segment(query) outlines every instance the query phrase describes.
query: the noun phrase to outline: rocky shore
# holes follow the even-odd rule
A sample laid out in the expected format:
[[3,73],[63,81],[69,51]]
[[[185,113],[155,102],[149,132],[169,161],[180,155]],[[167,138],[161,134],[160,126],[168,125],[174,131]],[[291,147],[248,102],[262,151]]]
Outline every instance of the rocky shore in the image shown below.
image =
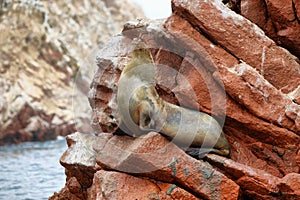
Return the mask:
[[[151,21],[146,20],[125,24],[123,31],[98,52],[97,63],[98,69],[94,76],[89,94],[89,99],[93,112],[93,134],[76,133],[67,137],[68,149],[61,157],[61,164],[65,167],[67,179],[65,187],[58,193],[54,194],[50,199],[232,199],[300,199],[300,96],[299,31],[300,5],[297,1],[279,0],[244,0],[240,1],[200,0],[172,0],[172,15],[166,19]],[[117,112],[116,94],[120,73],[128,61],[130,53],[134,47],[131,42],[138,38],[148,45],[157,65],[156,74],[157,89],[161,97],[174,104],[212,114],[220,123],[224,123],[224,131],[231,145],[231,153],[230,158],[209,154],[198,160],[186,154],[184,150],[175,145],[158,133],[152,132],[139,138],[111,134],[118,129],[119,118]],[[175,69],[174,74],[166,72],[164,66]]]

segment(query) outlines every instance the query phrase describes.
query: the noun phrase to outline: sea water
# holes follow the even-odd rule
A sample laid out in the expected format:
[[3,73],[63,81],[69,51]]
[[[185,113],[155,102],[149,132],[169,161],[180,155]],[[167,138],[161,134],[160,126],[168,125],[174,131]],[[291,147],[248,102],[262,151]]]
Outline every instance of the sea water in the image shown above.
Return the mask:
[[64,138],[60,137],[57,140],[44,142],[28,142],[17,145],[5,146],[0,146],[0,200],[41,200],[46,199],[54,193],[59,191],[64,186],[65,180],[64,168],[60,165],[59,161],[60,157],[67,148],[67,146]]

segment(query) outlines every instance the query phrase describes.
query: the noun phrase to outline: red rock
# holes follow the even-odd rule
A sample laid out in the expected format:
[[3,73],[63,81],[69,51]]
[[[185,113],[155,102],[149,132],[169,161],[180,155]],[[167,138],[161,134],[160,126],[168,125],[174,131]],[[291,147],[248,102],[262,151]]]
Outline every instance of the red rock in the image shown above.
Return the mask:
[[293,173],[289,173],[291,174],[288,174],[284,177],[282,179],[278,180],[278,187],[279,187],[284,198],[285,199],[299,199],[300,197],[300,174]]
[[[90,102],[94,112],[94,125],[98,136],[82,136],[78,133],[68,138],[69,150],[63,155],[61,162],[65,166],[68,181],[75,178],[91,199],[100,198],[102,194],[122,199],[126,194],[125,189],[137,188],[138,194],[132,193],[130,198],[149,196],[150,191],[154,191],[151,198],[172,199],[300,199],[298,186],[300,167],[300,109],[298,99],[300,81],[299,64],[295,57],[266,36],[253,22],[270,29],[275,36],[274,27],[279,24],[271,24],[282,14],[282,23],[286,23],[291,17],[286,10],[290,8],[287,3],[274,19],[267,14],[266,10],[269,3],[274,7],[274,11],[279,8],[275,0],[266,4],[260,0],[247,1],[230,1],[237,12],[241,9],[243,17],[229,10],[219,1],[181,1],[173,0],[173,14],[167,20],[145,21],[126,24],[122,34],[114,38],[98,56],[98,67],[91,85]],[[111,131],[118,129],[119,117],[117,112],[116,93],[120,74],[130,57],[130,53],[134,47],[131,40],[142,40],[147,44],[156,64],[156,89],[161,97],[171,103],[212,114],[224,125],[223,129],[229,141],[231,148],[230,158],[209,154],[202,160],[196,160],[159,134],[153,132],[138,138],[120,135],[105,134],[102,130]],[[75,193],[79,187],[75,183],[67,185],[67,190]],[[283,30],[280,34],[291,33]],[[249,15],[252,21],[246,20]]]
[[[226,90],[238,103],[243,105],[252,113],[274,124],[281,126],[283,126],[292,131],[299,134],[298,130],[300,130],[300,128],[296,122],[296,118],[292,119],[288,116],[287,111],[290,110],[296,115],[298,115],[300,107],[299,105],[294,103],[288,96],[284,95],[278,90],[268,83],[263,77],[259,75],[257,71],[250,66],[244,63],[242,63],[230,69],[226,69],[226,72],[222,70],[221,74],[227,77],[222,80],[226,88]],[[294,109],[290,109],[290,107],[294,107]]]
[[49,200],[80,200],[84,199],[84,197],[82,191],[81,185],[77,182],[76,178],[72,177],[72,178],[68,180],[65,186],[59,193],[54,193],[50,198],[49,196]]
[[220,199],[237,199],[239,195],[239,187],[230,180],[214,169],[209,165],[200,160],[195,160],[187,155],[175,145],[164,138],[160,134],[154,133],[150,133],[135,140],[133,138],[118,136],[111,138],[102,150],[97,153],[97,163],[103,168],[110,170],[112,169],[129,173],[137,174],[165,182],[173,182],[191,190],[200,197],[210,199],[217,197]]
[[101,170],[95,173],[92,187],[88,190],[88,200],[101,199],[112,199],[116,200],[131,199],[140,199],[159,198],[159,194],[160,190],[159,187],[150,181],[143,178],[136,177],[122,173],[116,172],[109,172]]
[[[266,161],[264,168],[260,168],[258,169],[262,169],[267,172],[272,168],[278,169],[281,173],[282,174],[286,174],[294,172],[299,171],[299,167],[295,160],[289,157],[290,156],[295,154],[291,154],[291,151],[287,151],[282,153],[283,154],[278,153],[274,153],[274,149],[272,149],[268,146],[264,145],[263,143],[257,142],[258,143],[253,143],[249,145],[248,146],[256,157],[262,160]],[[289,160],[289,165],[284,161],[285,160]],[[276,176],[280,177],[282,176],[278,175]]]
[[295,20],[295,14],[293,10],[293,3],[292,1],[284,0],[280,1],[276,0],[266,0],[266,3],[268,7],[268,11],[271,18],[276,18],[277,20],[281,20],[282,23],[287,22]]
[[[214,79],[214,78],[209,70],[202,67],[194,67],[197,66],[201,66],[201,61],[195,59],[194,61],[192,56],[187,55],[182,62],[177,76],[175,80],[177,84],[173,91],[179,100],[180,105],[186,107],[194,109],[199,109],[207,113],[212,113],[216,116],[220,117],[224,116],[225,112],[226,102],[226,94]],[[189,96],[189,98],[185,97]]]
[[266,35],[273,39],[277,44],[286,48],[293,54],[300,58],[300,50],[299,43],[300,45],[299,28],[299,21],[300,5],[299,1],[281,0],[269,0],[265,1],[255,0],[243,0],[240,2],[240,6],[238,2],[235,2],[235,7],[241,7],[240,8],[239,11],[242,15],[250,20],[256,24],[265,31]]
[[276,35],[274,38],[275,41],[288,49],[297,56],[300,57],[300,38],[299,36],[300,32],[300,28],[299,19],[297,16],[298,11],[296,7],[297,1],[293,1],[285,0],[282,1],[278,0],[267,0],[266,3],[268,11],[269,16],[271,19],[273,24],[276,31]]
[[294,101],[296,103],[300,105],[300,88],[297,89],[293,92],[295,93],[291,95],[291,97]]
[[298,1],[293,1],[295,8],[296,12],[295,15],[296,13],[296,17],[299,21],[300,17],[300,2]]
[[161,198],[159,199],[180,199],[185,200],[183,199],[190,200],[197,200],[201,198],[198,198],[181,188],[173,184],[166,183],[160,182],[156,182],[157,185],[161,190],[160,194]]
[[[273,106],[268,108],[269,112],[266,112],[265,108],[261,108],[266,104],[260,104],[264,102],[265,96],[263,92],[256,91],[249,91],[248,95],[246,91],[252,89],[248,88],[256,83],[251,83],[251,79],[244,79],[233,73],[233,66],[236,66],[238,61],[234,62],[235,58],[224,52],[217,46],[211,47],[211,42],[198,33],[193,31],[193,27],[184,20],[176,16],[172,16],[165,24],[167,29],[180,40],[186,42],[190,49],[195,49],[195,44],[185,41],[196,41],[207,50],[207,52],[212,60],[219,68],[219,74],[228,94],[243,105],[247,107],[259,116],[270,112],[274,112],[274,107],[281,104],[281,111],[276,114],[278,115],[269,115],[267,118],[273,117],[272,121],[278,124],[278,119],[282,118],[278,114],[278,113],[282,113],[287,123],[283,125],[282,120],[280,120],[280,126],[285,126],[289,127],[294,130],[299,130],[296,126],[296,120],[292,121],[291,122],[290,117],[286,116],[286,105],[282,102],[287,101],[292,105],[293,105],[292,101],[287,96],[283,95],[274,88],[271,95],[275,95],[276,102],[272,99]],[[285,130],[256,118],[250,113],[233,103],[231,98],[227,98],[226,101],[227,106],[226,109],[226,115],[246,125],[248,128],[253,129],[257,132],[269,132],[265,135],[272,135],[273,138],[284,138],[281,136],[285,135],[285,140],[287,135],[290,135],[289,142],[282,142],[285,144],[291,143],[300,139],[290,131]],[[208,95],[199,96],[197,100],[188,100],[191,101],[201,102],[200,110],[208,111],[201,107],[204,107],[210,108],[210,104],[203,100],[211,98]],[[250,134],[249,130],[244,133],[256,138],[259,137],[261,141],[265,142],[269,140],[268,138],[260,138],[265,134],[261,134],[256,136]],[[194,77],[191,77],[189,81],[195,80],[195,86],[198,79],[194,72]],[[245,71],[248,75],[256,73],[254,69],[248,68],[250,69],[249,73]],[[257,74],[255,78],[253,76],[252,81],[259,80],[261,76]],[[273,88],[271,85],[266,82],[266,86],[269,88]],[[220,60],[217,56],[224,56],[224,60]],[[185,40],[183,36],[188,37],[193,39]],[[186,91],[186,89],[181,88],[181,91]],[[188,97],[188,91],[184,94]],[[179,23],[172,23],[179,20]],[[241,94],[246,94],[243,98]],[[181,24],[177,28],[177,24]],[[198,94],[202,94],[196,90]],[[293,112],[298,114],[298,111]],[[181,31],[183,30],[190,30],[188,31]],[[221,105],[223,103],[216,103]],[[277,142],[282,140],[275,140]],[[242,87],[239,90],[238,87]],[[279,96],[280,100],[277,100]],[[258,118],[264,118],[263,116]],[[274,140],[271,143],[273,144]]]
[[285,199],[296,199],[300,198],[300,175],[297,173],[290,173],[282,178],[278,178],[269,174],[265,173],[264,171],[260,170],[236,163],[226,158],[221,157],[216,155],[207,155],[208,160],[213,163],[227,174],[237,180],[236,182],[240,185],[242,190],[248,195],[246,196],[256,199],[272,199],[276,198]]
[[241,15],[245,16],[247,18],[251,21],[256,24],[261,28],[264,27],[267,21],[267,13],[265,5],[265,2],[262,0],[241,0],[240,3],[240,9]]
[[280,194],[279,189],[276,184],[279,179],[276,177],[266,173],[264,171],[249,167],[235,162],[226,158],[215,155],[207,155],[208,160],[223,170],[228,174],[233,177],[236,181],[241,187],[241,189],[247,192],[249,191],[252,197],[254,196],[261,199],[265,196],[271,195],[275,197]]
[[97,137],[90,135],[88,135],[77,133],[67,136],[68,149],[62,156],[60,160],[61,165],[66,168],[66,173],[68,177],[75,177],[78,181],[82,187],[87,188],[91,186],[93,177],[95,172],[96,172],[97,168],[95,160],[95,152],[93,148],[94,144],[98,144],[98,148],[100,148],[106,143],[108,139],[112,135],[108,134],[105,134],[101,137]]
[[[170,87],[175,94],[177,98],[172,97],[170,91],[162,92],[163,98],[174,103],[178,102],[183,106],[201,110],[209,113],[212,112],[212,106],[210,98],[210,91],[217,93],[222,91],[216,83],[224,82],[226,92],[226,112],[227,118],[225,124],[225,132],[229,138],[232,148],[232,159],[238,162],[266,172],[274,176],[281,177],[289,173],[299,171],[299,167],[293,158],[295,157],[299,148],[299,136],[296,135],[298,129],[297,120],[298,106],[291,101],[287,95],[281,93],[264,79],[261,75],[256,72],[252,66],[246,67],[242,74],[238,74],[240,68],[243,64],[238,65],[239,61],[220,47],[215,45],[192,27],[187,21],[175,15],[174,15],[165,22],[164,26],[168,32],[163,33],[162,29],[157,26],[157,31],[163,35],[172,34],[168,38],[176,37],[170,41],[182,42],[184,47],[196,51],[200,56],[200,63],[195,54],[191,53],[184,54],[183,60],[176,57],[179,55],[173,55],[176,59],[170,60],[166,51],[156,52],[155,57],[157,63],[163,63],[168,66],[174,66],[188,81],[191,87],[187,87],[181,79],[177,79],[178,86],[170,79],[162,80],[165,78],[161,74],[157,76],[157,83],[163,83],[170,82]],[[125,163],[114,163],[114,157],[98,159],[101,166],[106,165],[100,163],[106,161],[112,165],[111,168],[116,168],[121,167],[127,170],[138,171],[142,169],[135,167],[132,169]],[[193,66],[201,65],[204,61],[202,55],[206,55],[207,63],[211,62],[216,65],[208,64],[198,73]],[[215,109],[215,114],[221,116],[224,107],[221,100],[214,98],[219,105],[219,109]],[[130,141],[126,140],[121,143],[115,137],[114,142],[125,148],[127,145],[132,146]],[[270,94],[269,101],[265,102],[265,96],[261,89],[266,89]],[[116,157],[129,156],[120,151],[118,151]],[[293,109],[287,112],[285,105],[288,102]],[[119,40],[115,45],[124,46],[123,40]],[[257,79],[262,81],[262,87],[255,84]],[[196,44],[190,41],[197,41],[203,48],[199,49]],[[163,68],[158,67],[157,73],[164,73]],[[279,116],[279,112],[284,113],[283,118],[278,121]],[[251,182],[252,181],[243,178],[240,183]],[[254,192],[249,190],[247,194],[255,196]],[[213,89],[208,90],[207,85],[210,85]],[[265,197],[266,193],[262,193],[260,197]],[[206,77],[206,80],[200,81],[202,77]],[[158,90],[163,90],[163,87],[158,87]],[[196,96],[190,94],[195,91]],[[136,159],[133,156],[127,159]],[[139,160],[139,164],[145,162]],[[198,104],[194,102],[201,102],[201,105]],[[143,29],[141,33],[146,34]],[[249,86],[254,87],[249,90]],[[260,145],[256,145],[259,140]],[[266,161],[266,156],[270,159]],[[112,107],[111,110],[117,110]],[[209,84],[205,83],[210,80]],[[272,115],[267,113],[275,113]],[[192,40],[185,38],[192,38]]]
[[[52,199],[60,199],[58,197],[75,195],[77,197],[81,195],[87,196],[87,199],[99,199],[103,194],[117,199],[124,198],[125,192],[133,190],[136,191],[126,195],[132,197],[145,197],[143,196],[159,197],[162,199],[170,199],[169,197],[185,199],[196,199],[200,197],[207,199],[211,199],[217,195],[219,199],[238,199],[240,192],[239,187],[233,183],[230,179],[234,179],[244,192],[242,196],[258,199],[270,199],[280,197],[288,198],[292,197],[296,198],[300,197],[298,193],[298,174],[290,174],[281,179],[265,172],[236,162],[227,158],[211,154],[205,157],[212,164],[220,169],[222,173],[216,171],[209,165],[200,160],[196,160],[188,156],[184,152],[157,133],[150,133],[140,138],[133,138],[125,136],[114,136],[112,137],[108,134],[102,134],[98,137],[85,135],[77,133],[68,137],[69,150],[62,157],[62,163],[67,169],[66,173],[69,178],[65,188],[60,193],[53,196]],[[123,171],[140,177],[140,179],[123,173],[102,171],[103,167],[107,170],[112,170]],[[141,177],[148,177],[157,181],[172,182],[174,185],[162,183],[154,183]],[[200,196],[196,197],[175,185],[179,185]],[[96,159],[101,168],[94,163]],[[137,189],[142,192],[136,192]],[[226,176],[222,175],[223,172]]]
[[71,193],[76,194],[80,194],[82,189],[81,186],[75,177],[73,177],[69,179],[67,183],[67,186]]
[[157,183],[152,180],[147,179],[139,177],[135,177],[124,173],[116,172],[112,172],[101,170],[95,173],[92,187],[88,189],[87,196],[87,200],[100,199],[161,199],[166,200],[171,199],[194,200],[200,199],[175,185],[159,182]]
[[[228,8],[218,0],[210,1],[185,1],[185,2],[173,0],[172,3],[172,8],[174,13],[182,17],[189,18],[188,21],[195,27],[197,27],[207,35],[215,42],[223,47],[238,58],[257,69],[263,77],[276,87],[286,93],[290,92],[298,86],[300,81],[300,76],[298,72],[299,68],[299,64],[296,62],[296,58],[283,49],[276,46],[274,42],[265,36],[264,32],[246,19],[235,13]],[[278,55],[277,59],[272,59],[274,54]],[[287,78],[282,77],[281,74],[285,74]],[[257,44],[254,47],[253,44]]]

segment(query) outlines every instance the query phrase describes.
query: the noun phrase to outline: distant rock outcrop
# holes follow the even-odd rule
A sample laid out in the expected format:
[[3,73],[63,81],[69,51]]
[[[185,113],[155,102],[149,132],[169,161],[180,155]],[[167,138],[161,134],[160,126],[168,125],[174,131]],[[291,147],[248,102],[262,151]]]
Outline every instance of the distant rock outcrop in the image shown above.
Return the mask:
[[[277,30],[282,16],[286,15],[280,6],[284,2],[286,6],[291,1],[264,1],[172,0],[173,13],[169,18],[155,21],[141,21],[126,24],[121,35],[116,36],[98,55],[98,67],[91,85],[89,100],[93,109],[93,125],[96,135],[85,135],[78,133],[66,137],[69,147],[62,157],[61,164],[66,168],[67,182],[62,191],[53,195],[50,199],[300,199],[300,70],[298,44],[299,36],[286,31],[285,39],[281,37],[284,31],[277,32],[274,38],[265,27],[269,22]],[[136,40],[141,40],[146,43],[157,65],[156,70],[157,90],[161,97],[172,103],[211,114],[221,123],[231,146],[231,154],[230,158],[209,154],[200,160],[196,160],[158,133],[152,132],[138,138],[111,134],[118,129],[119,122],[116,93],[120,74],[130,58]],[[299,28],[298,17],[299,7],[293,0],[291,10],[294,16],[285,21],[287,30],[298,32]],[[250,18],[256,15],[267,16],[264,20]],[[266,5],[269,13],[265,14]],[[254,6],[255,2],[262,6]]]
[[[103,45],[108,38],[120,31],[120,27],[127,21],[143,15],[140,9],[121,0],[109,1],[66,1],[62,0],[46,1],[23,0],[19,1],[11,0],[0,0],[0,52],[1,56],[0,69],[0,145],[30,141],[38,141],[50,139],[54,139],[59,135],[68,135],[77,129],[82,131],[87,129],[86,123],[91,116],[85,94],[89,88],[88,74],[91,69],[87,60],[94,49]],[[75,79],[76,75],[80,95],[74,95]],[[81,74],[77,75],[80,66]]]

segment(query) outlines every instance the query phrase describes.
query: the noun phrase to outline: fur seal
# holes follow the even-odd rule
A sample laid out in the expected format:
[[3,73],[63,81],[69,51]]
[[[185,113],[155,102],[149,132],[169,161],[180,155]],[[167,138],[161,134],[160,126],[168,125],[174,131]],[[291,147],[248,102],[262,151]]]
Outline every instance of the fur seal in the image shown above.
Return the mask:
[[161,133],[166,136],[179,146],[197,148],[201,147],[201,151],[206,148],[209,151],[220,155],[227,156],[230,154],[230,146],[219,124],[214,118],[207,114],[197,111],[181,107],[167,102],[160,98],[155,88],[155,67],[153,59],[150,52],[145,48],[140,48],[133,51],[131,61],[126,65],[121,74],[118,84],[117,101],[119,114],[121,118],[120,128],[125,129],[127,133],[133,133],[137,136],[148,133],[153,130]]

